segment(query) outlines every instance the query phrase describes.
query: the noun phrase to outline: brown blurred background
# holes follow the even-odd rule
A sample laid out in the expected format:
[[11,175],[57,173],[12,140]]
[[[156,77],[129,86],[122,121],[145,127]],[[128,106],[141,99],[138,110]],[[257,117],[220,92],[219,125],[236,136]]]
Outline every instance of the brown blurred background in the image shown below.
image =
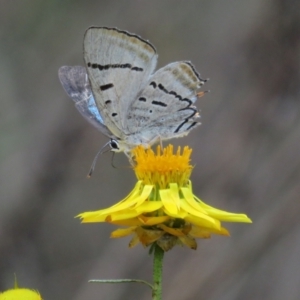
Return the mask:
[[84,30],[91,25],[116,27],[135,33],[152,42],[159,52],[158,68],[177,60],[191,60],[203,77],[211,79],[203,89],[212,91],[196,103],[202,112],[202,125],[186,137],[173,142],[194,147],[192,158],[196,167],[192,175],[195,193],[209,204],[228,211],[245,213],[252,218],[254,224],[224,224],[231,232],[230,238],[216,236],[209,240],[199,240],[197,251],[178,247],[166,254],[164,273],[164,300],[201,299],[217,300],[248,299],[300,299],[300,121],[299,117],[300,77],[300,0],[238,0],[184,1],[166,0],[74,1],[0,0],[0,133],[1,137],[0,210],[0,291],[13,287],[13,273],[17,274],[19,285],[40,290],[45,300],[116,299],[151,299],[150,290],[139,284],[103,285],[86,283],[91,278],[141,278],[151,280],[152,260],[141,246],[131,249],[127,247],[129,239],[110,240],[109,235],[115,226],[107,224],[81,224],[74,216],[80,212],[107,207],[127,195],[135,183],[134,172],[123,166],[128,164],[124,154],[116,155],[115,162],[119,169],[112,168],[109,154],[100,157],[93,177],[87,181],[86,176],[95,153],[108,140],[81,117],[59,83],[57,75],[58,68],[63,65],[83,65],[82,46]]

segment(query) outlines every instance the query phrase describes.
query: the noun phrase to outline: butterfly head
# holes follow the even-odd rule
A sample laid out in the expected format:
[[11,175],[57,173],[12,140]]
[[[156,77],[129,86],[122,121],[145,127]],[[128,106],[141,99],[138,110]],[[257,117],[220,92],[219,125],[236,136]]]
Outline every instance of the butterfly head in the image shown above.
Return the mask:
[[115,139],[111,139],[109,143],[109,145],[111,149],[111,151],[116,152],[121,152],[122,150],[121,148],[120,150],[120,145],[118,141]]
[[129,149],[128,145],[124,142],[123,141],[112,138],[111,139],[108,144],[109,144],[110,148],[111,151],[116,152],[125,152],[125,153],[129,151]]

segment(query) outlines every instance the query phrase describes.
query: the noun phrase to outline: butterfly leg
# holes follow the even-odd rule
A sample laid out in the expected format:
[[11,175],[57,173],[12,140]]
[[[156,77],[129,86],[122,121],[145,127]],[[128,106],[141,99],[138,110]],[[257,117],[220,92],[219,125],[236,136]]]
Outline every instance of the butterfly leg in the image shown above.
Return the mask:
[[133,158],[132,152],[129,150],[128,151],[124,151],[125,154],[129,160],[130,163],[134,168],[135,164]]
[[159,134],[158,136],[156,136],[153,138],[149,140],[145,140],[145,142],[143,142],[143,146],[146,148],[150,148],[153,145],[157,143],[159,143],[161,147],[162,148],[163,148],[162,141],[163,140]]
[[163,140],[160,135],[157,136],[153,138],[153,139],[148,142],[148,144],[152,146],[153,145],[156,143],[159,143],[161,147],[161,149],[163,148],[163,144],[162,142]]
[[162,150],[163,148],[163,138],[162,140],[161,136],[158,137],[161,148]]

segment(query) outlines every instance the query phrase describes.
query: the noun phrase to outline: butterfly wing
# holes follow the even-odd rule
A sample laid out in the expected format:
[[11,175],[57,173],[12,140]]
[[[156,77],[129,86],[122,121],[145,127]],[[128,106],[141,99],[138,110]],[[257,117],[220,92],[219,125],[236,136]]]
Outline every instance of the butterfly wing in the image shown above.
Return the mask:
[[105,124],[114,135],[122,139],[129,133],[127,122],[128,112],[132,102],[137,96],[140,91],[145,88],[150,75],[154,72],[157,60],[157,56],[155,48],[148,42],[135,35],[129,33],[125,31],[121,31],[115,28],[98,27],[91,27],[86,31],[84,39],[84,58],[91,86],[96,104],[100,112]]
[[109,137],[113,137],[111,133],[105,125],[102,117],[96,105],[90,86],[85,68],[81,66],[62,66],[59,70],[58,75],[61,83],[64,89],[68,95],[75,103],[75,105],[78,110],[83,116],[86,119],[93,125],[103,133]]
[[144,90],[142,91],[131,105],[128,114],[128,128],[136,128],[139,130],[133,133],[137,143],[150,143],[159,139],[168,139],[185,135],[193,128],[198,125],[200,116],[198,110],[193,104],[197,99],[197,93],[202,85],[205,83],[190,62],[174,62],[160,69],[154,74],[150,78]]
[[150,145],[160,140],[168,140],[168,139],[181,137],[187,135],[190,131],[192,129],[201,124],[199,121],[200,117],[197,107],[193,106],[184,109],[176,112],[172,114],[161,117],[144,129],[143,133],[143,137]]

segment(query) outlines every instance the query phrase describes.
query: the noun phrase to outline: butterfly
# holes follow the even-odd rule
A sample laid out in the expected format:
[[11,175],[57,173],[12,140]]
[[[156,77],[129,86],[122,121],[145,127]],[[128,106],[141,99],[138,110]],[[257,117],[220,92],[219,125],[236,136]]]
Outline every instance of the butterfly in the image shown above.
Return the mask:
[[156,142],[186,135],[199,124],[200,113],[194,103],[205,92],[199,92],[200,87],[207,81],[202,79],[191,62],[183,61],[171,63],[155,72],[156,65],[158,56],[154,47],[151,43],[134,34],[114,28],[102,27],[89,27],[85,33],[84,40],[84,57],[85,67],[79,66],[62,66],[59,70],[59,78],[64,89],[74,102],[77,109],[89,122],[111,139],[105,146],[109,145],[112,151],[119,152],[123,151],[130,157],[130,150],[138,145],[150,146]]

